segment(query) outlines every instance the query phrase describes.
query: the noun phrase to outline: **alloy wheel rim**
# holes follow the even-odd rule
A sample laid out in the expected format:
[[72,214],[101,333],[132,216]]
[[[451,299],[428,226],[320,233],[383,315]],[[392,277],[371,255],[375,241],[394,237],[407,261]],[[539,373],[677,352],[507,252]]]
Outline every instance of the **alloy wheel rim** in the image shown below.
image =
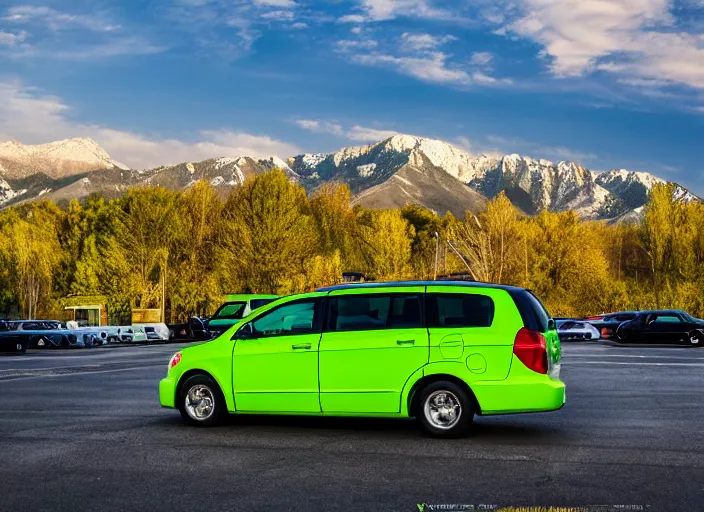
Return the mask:
[[452,392],[445,390],[438,390],[430,394],[426,399],[424,405],[424,413],[427,420],[433,427],[444,430],[450,429],[458,423],[462,414],[462,409],[459,398]]
[[197,421],[203,421],[208,419],[213,414],[215,401],[212,390],[208,387],[202,384],[198,384],[190,388],[185,399],[185,407],[188,414],[191,418]]

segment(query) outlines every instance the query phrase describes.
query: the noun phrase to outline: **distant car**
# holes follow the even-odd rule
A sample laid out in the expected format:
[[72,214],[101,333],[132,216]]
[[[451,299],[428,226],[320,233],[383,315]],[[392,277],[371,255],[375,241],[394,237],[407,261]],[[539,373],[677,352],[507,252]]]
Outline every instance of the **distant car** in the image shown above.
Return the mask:
[[627,311],[593,316],[583,319],[588,322],[599,331],[599,337],[603,339],[614,339],[617,328],[624,322],[629,321],[634,319],[638,313],[637,311]]
[[6,321],[0,320],[0,352],[21,353],[25,353],[28,346],[28,338],[24,335],[10,330]]
[[571,341],[594,340],[599,339],[600,335],[599,331],[592,325],[590,323],[583,320],[569,319],[556,319],[557,330],[560,341]]
[[17,320],[4,322],[5,332],[11,332],[26,343],[27,348],[57,348],[61,347],[72,348],[90,348],[96,344],[96,339],[94,334],[90,332],[81,332],[78,330],[71,330],[63,328],[61,322],[50,320]]
[[681,310],[662,310],[660,311],[642,311],[637,313],[634,319],[623,323],[616,329],[615,341],[627,343],[662,344],[672,344],[692,346],[704,346],[704,320],[698,319]]
[[213,316],[207,319],[201,319],[193,316],[186,324],[172,324],[167,327],[171,330],[170,341],[182,341],[205,340],[216,337],[259,308],[270,303],[279,298],[275,295],[231,295],[227,296],[227,302],[220,306]]
[[165,342],[170,340],[170,329],[165,323],[148,323],[146,324],[135,324],[131,326],[119,327],[118,334],[122,343],[132,343]]

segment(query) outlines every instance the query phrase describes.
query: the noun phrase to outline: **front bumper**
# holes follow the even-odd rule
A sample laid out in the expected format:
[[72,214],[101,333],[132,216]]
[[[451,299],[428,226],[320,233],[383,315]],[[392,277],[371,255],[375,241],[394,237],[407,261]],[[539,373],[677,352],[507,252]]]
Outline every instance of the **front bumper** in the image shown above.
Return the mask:
[[176,381],[172,378],[166,377],[160,381],[159,386],[159,397],[160,403],[162,407],[175,408],[175,397]]

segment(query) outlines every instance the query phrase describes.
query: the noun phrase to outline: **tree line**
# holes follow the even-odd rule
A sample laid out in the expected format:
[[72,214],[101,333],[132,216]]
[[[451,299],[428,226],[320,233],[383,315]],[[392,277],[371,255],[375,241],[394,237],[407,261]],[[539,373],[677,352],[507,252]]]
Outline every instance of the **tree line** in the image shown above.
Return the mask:
[[210,313],[232,292],[291,294],[341,282],[343,271],[359,271],[377,280],[432,279],[438,274],[469,273],[475,280],[522,286],[536,292],[554,316],[579,316],[626,309],[679,308],[704,317],[704,204],[675,200],[673,185],[655,186],[640,223],[610,225],[604,222],[580,220],[574,212],[555,213],[546,211],[534,217],[523,216],[502,193],[489,202],[483,213],[457,218],[448,212],[442,216],[414,204],[395,210],[372,210],[352,205],[349,189],[343,184],[327,183],[308,196],[301,186],[290,181],[282,171],[276,170],[251,178],[223,199],[212,186],[199,181],[185,191],[176,192],[157,187],[134,187],[118,200],[92,196],[81,202],[73,200],[63,209],[49,201],[26,203],[0,211],[0,315],[8,317],[60,318],[67,297],[100,297],[108,307],[112,322],[124,322],[132,308],[165,308],[167,322]]

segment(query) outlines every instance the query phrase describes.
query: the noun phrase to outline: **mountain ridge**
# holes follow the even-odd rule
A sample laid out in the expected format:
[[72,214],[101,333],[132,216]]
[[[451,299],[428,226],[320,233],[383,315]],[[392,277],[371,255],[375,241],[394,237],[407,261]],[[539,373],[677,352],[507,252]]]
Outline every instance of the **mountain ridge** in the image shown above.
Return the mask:
[[[399,207],[410,202],[420,204],[440,213],[448,211],[461,216],[465,210],[479,211],[487,201],[503,191],[519,209],[528,214],[536,214],[545,209],[555,211],[575,210],[581,217],[588,219],[630,218],[639,214],[653,185],[667,181],[647,172],[618,169],[600,172],[590,170],[576,162],[564,161],[556,162],[513,154],[501,156],[473,155],[445,141],[402,134],[398,134],[373,144],[345,147],[331,153],[307,153],[282,159],[277,156],[261,159],[246,156],[222,157],[143,170],[131,170],[115,161],[91,139],[71,139],[29,147],[15,142],[0,143],[0,207],[38,198],[59,200],[81,198],[94,193],[105,193],[111,197],[121,195],[129,186],[154,185],[177,190],[187,188],[197,181],[207,181],[224,195],[247,178],[274,168],[282,168],[290,178],[311,191],[329,181],[344,182],[350,187],[354,203],[377,208]],[[685,201],[702,200],[684,187],[677,185],[676,196]],[[14,166],[8,170],[8,161]]]

